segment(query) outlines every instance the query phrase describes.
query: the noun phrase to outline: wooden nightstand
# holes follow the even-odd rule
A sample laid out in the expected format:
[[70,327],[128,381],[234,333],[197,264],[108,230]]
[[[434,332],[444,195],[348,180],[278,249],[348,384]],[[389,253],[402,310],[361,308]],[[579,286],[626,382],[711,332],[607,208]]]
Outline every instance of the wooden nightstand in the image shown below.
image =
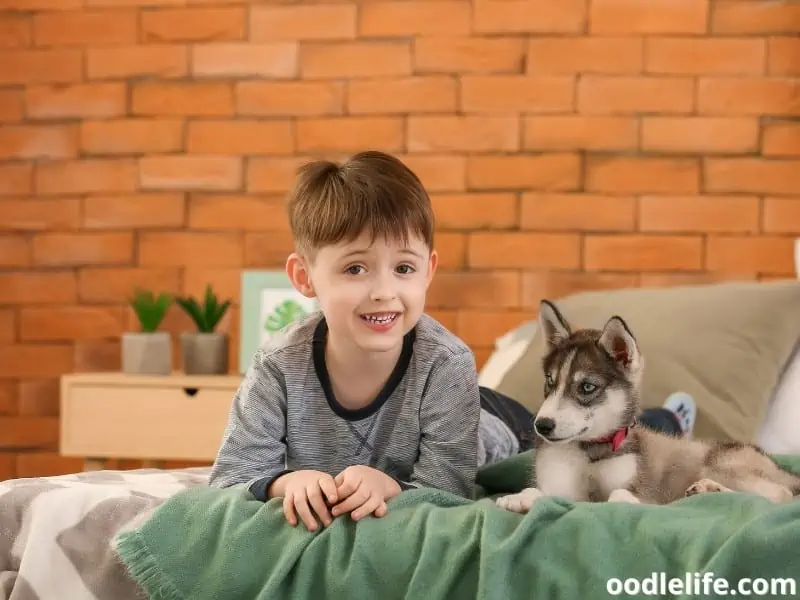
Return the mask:
[[217,454],[234,395],[241,382],[240,375],[192,376],[179,373],[168,376],[130,375],[119,373],[81,373],[64,375],[61,379],[60,452],[63,456],[84,457],[86,471],[105,468],[104,461],[111,458],[141,459],[151,466],[158,466],[158,460],[213,461]]

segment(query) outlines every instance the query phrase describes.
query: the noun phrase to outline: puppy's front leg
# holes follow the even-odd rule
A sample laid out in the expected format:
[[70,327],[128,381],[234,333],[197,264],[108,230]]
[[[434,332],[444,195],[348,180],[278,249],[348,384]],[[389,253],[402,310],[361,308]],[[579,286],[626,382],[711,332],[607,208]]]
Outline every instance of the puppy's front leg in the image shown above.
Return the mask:
[[536,488],[527,488],[518,493],[502,496],[496,500],[496,505],[512,512],[521,513],[527,513],[539,498],[543,497],[542,492]]
[[641,504],[641,502],[633,493],[626,489],[619,488],[612,490],[608,498],[608,502]]

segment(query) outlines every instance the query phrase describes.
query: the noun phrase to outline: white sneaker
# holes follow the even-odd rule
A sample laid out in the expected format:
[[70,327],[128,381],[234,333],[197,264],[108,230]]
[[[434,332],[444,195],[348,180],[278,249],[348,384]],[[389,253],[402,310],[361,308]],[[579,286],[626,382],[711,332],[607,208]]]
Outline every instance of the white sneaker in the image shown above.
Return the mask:
[[684,436],[691,437],[694,428],[697,412],[696,404],[692,396],[684,392],[676,392],[667,397],[667,398],[662,406],[675,414],[683,431]]

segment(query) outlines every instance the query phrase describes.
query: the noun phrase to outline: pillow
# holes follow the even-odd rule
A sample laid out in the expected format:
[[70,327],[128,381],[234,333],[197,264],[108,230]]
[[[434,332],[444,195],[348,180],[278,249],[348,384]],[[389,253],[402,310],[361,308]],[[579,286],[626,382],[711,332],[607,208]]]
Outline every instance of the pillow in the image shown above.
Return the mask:
[[[601,328],[612,315],[618,314],[629,324],[646,360],[642,394],[642,408],[659,407],[668,395],[676,391],[684,391],[694,396],[698,409],[694,437],[727,440],[755,441],[776,385],[800,335],[800,282],[789,280],[763,283],[737,282],[662,288],[636,288],[578,293],[555,302],[573,328]],[[492,387],[518,401],[535,413],[542,401],[543,376],[540,365],[543,349],[540,331],[535,331],[524,350]]]
[[796,434],[800,422],[800,346],[793,354],[777,386],[774,396],[767,409],[765,418],[758,432],[756,442],[767,452],[775,454],[800,455],[800,437]]

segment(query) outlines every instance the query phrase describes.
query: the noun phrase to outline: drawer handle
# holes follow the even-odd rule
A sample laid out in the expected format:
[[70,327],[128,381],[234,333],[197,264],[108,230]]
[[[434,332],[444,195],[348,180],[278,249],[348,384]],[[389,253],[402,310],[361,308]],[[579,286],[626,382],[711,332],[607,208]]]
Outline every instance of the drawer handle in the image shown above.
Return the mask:
[[184,392],[189,396],[192,397],[196,395],[198,391],[198,388],[183,388]]

